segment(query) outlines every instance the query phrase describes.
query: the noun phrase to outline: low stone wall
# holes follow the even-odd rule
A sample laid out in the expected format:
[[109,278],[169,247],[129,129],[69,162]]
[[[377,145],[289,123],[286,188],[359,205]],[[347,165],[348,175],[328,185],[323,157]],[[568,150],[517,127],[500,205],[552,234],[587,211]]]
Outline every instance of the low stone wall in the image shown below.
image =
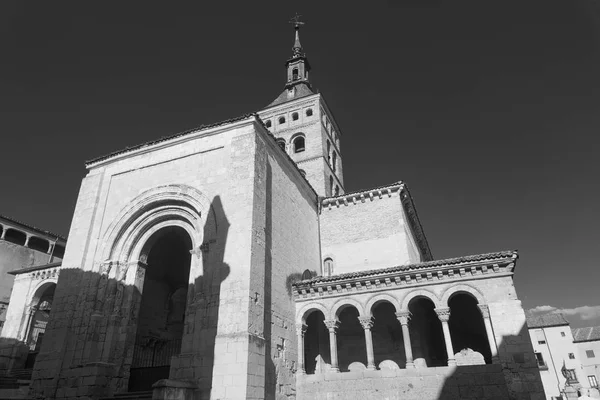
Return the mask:
[[416,369],[386,370],[369,371],[369,370],[298,376],[297,381],[297,400],[331,400],[336,399],[353,400],[374,399],[399,400],[468,399],[505,400],[510,398],[500,364],[484,365],[443,367]]

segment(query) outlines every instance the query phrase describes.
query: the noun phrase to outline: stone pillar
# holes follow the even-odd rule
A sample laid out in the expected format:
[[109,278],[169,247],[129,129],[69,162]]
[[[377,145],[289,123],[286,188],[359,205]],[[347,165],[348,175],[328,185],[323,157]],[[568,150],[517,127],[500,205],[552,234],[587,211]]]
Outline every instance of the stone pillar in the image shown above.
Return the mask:
[[369,316],[370,317],[360,317],[358,318],[365,332],[365,338],[367,357],[368,364],[367,365],[367,369],[372,370],[376,370],[374,359],[374,355],[372,337],[371,329],[373,325],[373,318]]
[[24,244],[24,247],[28,247],[30,238],[32,237],[28,235],[26,235],[26,240]]
[[492,363],[499,363],[498,350],[497,345],[493,331],[488,306],[484,304],[478,304],[479,309],[482,315],[484,322],[487,336],[492,358]]
[[5,240],[5,237],[7,229],[5,226],[2,226],[3,229],[0,237],[0,240]]
[[456,365],[456,361],[455,359],[449,327],[448,323],[450,316],[450,308],[436,308],[435,310],[442,324],[442,326],[448,358],[448,366]]
[[305,323],[301,323],[296,326],[298,342],[298,365],[297,374],[301,375],[305,374],[304,353],[304,347],[305,333],[308,327]]
[[337,349],[336,330],[339,326],[339,321],[335,320],[324,320],[324,323],[329,331],[330,347],[331,368],[331,372],[339,372],[338,359]]
[[25,326],[25,330],[22,334],[21,337],[23,338],[23,342],[28,346],[29,346],[29,337],[31,329],[31,325],[33,321],[33,317],[37,309],[37,306],[29,306],[28,308],[28,312],[27,321]]
[[401,324],[402,328],[403,339],[406,359],[406,368],[415,368],[412,350],[409,328],[408,324],[410,317],[410,311],[406,310],[401,311],[396,313],[396,317]]

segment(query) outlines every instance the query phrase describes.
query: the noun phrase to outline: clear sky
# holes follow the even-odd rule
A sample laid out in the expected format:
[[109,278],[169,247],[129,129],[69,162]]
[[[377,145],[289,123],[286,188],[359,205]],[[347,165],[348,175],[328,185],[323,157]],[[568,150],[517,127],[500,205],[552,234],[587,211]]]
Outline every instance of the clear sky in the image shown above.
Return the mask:
[[600,243],[598,135],[600,131],[600,8],[589,0],[550,1],[466,1],[392,0],[387,2],[305,1],[240,2],[64,1],[0,1],[0,213],[67,236],[81,179],[86,175],[83,161],[152,139],[262,109],[282,91],[285,81],[284,61],[291,55],[294,28],[286,22],[296,12],[303,15],[302,43],[313,68],[311,80],[331,107],[342,131],[342,153],[347,192],[403,180],[408,183],[435,259],[509,249],[520,250],[514,283],[525,308],[543,306],[540,311],[562,309],[575,327],[600,324],[599,269],[596,252]]

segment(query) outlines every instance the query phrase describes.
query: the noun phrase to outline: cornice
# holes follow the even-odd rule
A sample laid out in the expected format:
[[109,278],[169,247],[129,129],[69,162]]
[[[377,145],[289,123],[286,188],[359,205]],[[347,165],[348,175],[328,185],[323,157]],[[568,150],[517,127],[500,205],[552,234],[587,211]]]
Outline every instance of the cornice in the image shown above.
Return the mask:
[[506,252],[494,253],[442,260],[375,270],[344,274],[330,277],[318,277],[293,284],[292,289],[293,295],[296,301],[327,296],[334,296],[353,293],[404,288],[440,283],[507,276],[512,276],[518,256],[515,250]]

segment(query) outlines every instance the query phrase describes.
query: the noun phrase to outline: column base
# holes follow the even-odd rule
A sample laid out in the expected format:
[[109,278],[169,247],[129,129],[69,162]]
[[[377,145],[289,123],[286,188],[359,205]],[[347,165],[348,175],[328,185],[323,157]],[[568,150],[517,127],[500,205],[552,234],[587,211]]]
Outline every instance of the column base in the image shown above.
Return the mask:
[[340,372],[338,367],[331,367],[329,371],[330,372],[334,373],[338,373]]
[[197,385],[192,382],[167,379],[162,379],[152,385],[153,390],[153,394],[152,398],[155,400],[194,400],[194,394],[198,389]]
[[415,366],[414,362],[410,361],[412,362],[407,362],[405,368],[408,369],[414,369],[415,367]]
[[499,356],[493,356],[492,359],[492,364],[499,364],[501,363],[500,360]]
[[376,369],[375,365],[369,365],[368,367],[367,365],[367,370],[371,370],[372,371],[376,370]]
[[296,371],[296,375],[306,375],[306,373],[304,369],[300,369]]
[[456,366],[457,364],[455,359],[449,359],[448,362],[448,366]]

